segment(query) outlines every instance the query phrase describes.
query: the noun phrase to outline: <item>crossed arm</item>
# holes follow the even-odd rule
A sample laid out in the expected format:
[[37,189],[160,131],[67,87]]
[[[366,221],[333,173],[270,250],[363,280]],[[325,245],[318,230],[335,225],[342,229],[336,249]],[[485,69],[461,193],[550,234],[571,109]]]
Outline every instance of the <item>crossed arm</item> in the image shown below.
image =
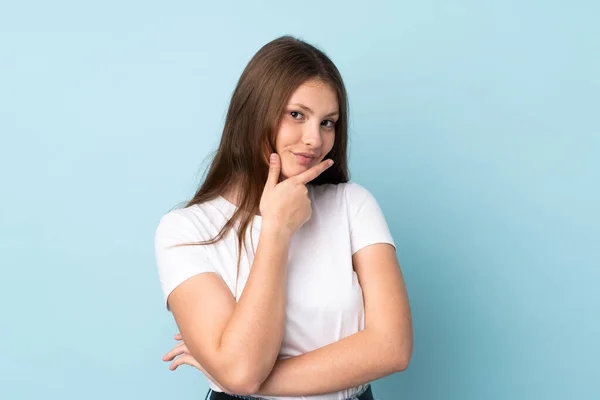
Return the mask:
[[[407,368],[412,354],[413,340],[411,315],[409,303],[404,281],[396,256],[394,247],[384,243],[378,243],[363,248],[353,255],[353,264],[362,289],[365,309],[365,326],[364,330],[329,345],[296,357],[276,361],[271,371],[264,381],[254,387],[251,394],[275,396],[304,396],[328,393],[346,389],[375,380]],[[207,373],[203,366],[195,365]]]
[[277,361],[271,373],[259,388],[258,394],[277,396],[293,396],[322,394],[342,390],[375,380],[407,368],[412,352],[412,326],[410,308],[403,278],[398,264],[393,246],[381,243],[365,247],[354,254],[353,264],[363,291],[365,307],[365,329],[339,341],[296,357]]

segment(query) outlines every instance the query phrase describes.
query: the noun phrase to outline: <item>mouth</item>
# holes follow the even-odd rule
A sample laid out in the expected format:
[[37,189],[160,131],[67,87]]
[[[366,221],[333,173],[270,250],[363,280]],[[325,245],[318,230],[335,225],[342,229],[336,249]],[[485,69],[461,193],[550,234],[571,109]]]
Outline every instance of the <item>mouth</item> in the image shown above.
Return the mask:
[[317,157],[314,155],[307,153],[293,153],[299,163],[303,165],[308,165],[312,163]]

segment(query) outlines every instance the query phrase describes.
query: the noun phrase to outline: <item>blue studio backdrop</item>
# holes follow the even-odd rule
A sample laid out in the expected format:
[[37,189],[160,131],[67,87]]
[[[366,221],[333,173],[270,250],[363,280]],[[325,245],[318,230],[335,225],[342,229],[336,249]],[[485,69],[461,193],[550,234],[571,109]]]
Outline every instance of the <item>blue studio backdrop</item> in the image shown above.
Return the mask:
[[174,345],[175,324],[163,305],[153,251],[153,233],[161,216],[192,195],[219,140],[230,96],[246,63],[262,45],[287,33],[322,48],[339,67],[348,89],[350,104],[350,164],[352,179],[370,189],[382,206],[396,243],[412,306],[415,340],[413,359],[407,370],[374,383],[377,399],[477,400],[482,399],[600,399],[600,160],[600,6],[594,1],[328,1],[280,2],[125,1],[81,2],[4,1],[0,7],[0,243],[1,264],[0,397],[4,399],[202,399],[208,388],[202,376],[189,366],[171,372],[160,357]]

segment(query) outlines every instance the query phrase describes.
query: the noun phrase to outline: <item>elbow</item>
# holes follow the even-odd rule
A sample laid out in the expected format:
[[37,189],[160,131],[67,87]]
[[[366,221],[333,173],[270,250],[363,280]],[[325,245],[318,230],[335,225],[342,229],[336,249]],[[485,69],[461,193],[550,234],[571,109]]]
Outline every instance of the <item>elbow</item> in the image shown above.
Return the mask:
[[[214,383],[227,393],[243,396],[249,396],[257,393],[263,382],[258,378],[255,367],[249,363],[243,362],[239,359],[234,359],[224,362],[222,355],[219,355],[214,358],[219,361],[215,364],[210,364],[210,368],[206,369],[207,373],[214,378]],[[191,353],[196,360],[199,359]]]
[[276,355],[272,358],[264,356],[259,359],[254,359],[238,355],[228,359],[229,361],[224,369],[228,387],[231,393],[243,396],[251,396],[259,393],[264,381],[268,378],[276,362]]
[[412,340],[408,340],[404,338],[401,340],[395,340],[393,345],[387,349],[387,354],[389,358],[390,363],[390,367],[393,373],[405,371],[409,366],[412,356],[413,349]]
[[405,343],[398,346],[398,351],[394,352],[395,356],[393,362],[393,367],[395,372],[401,372],[405,370],[409,367],[410,361],[412,357],[412,344],[408,345]]
[[244,396],[255,395],[259,390],[262,384],[262,381],[256,372],[257,368],[256,366],[248,365],[244,366],[242,362],[239,361],[231,367],[225,370],[223,376],[223,384],[227,387],[225,389],[232,394]]
[[233,373],[228,376],[226,384],[227,388],[226,388],[229,393],[242,396],[246,396],[255,395],[259,390],[262,382],[261,382],[253,376],[253,374],[244,373],[243,371],[238,371]]
[[395,357],[393,368],[395,372],[400,372],[405,371],[408,367],[410,363],[411,355],[409,354],[402,354],[402,355]]
[[[243,396],[253,395],[257,393],[270,372],[270,368],[268,371],[262,369],[259,363],[245,358],[238,354],[232,355],[222,351],[216,351],[210,358],[214,363],[207,362],[207,366],[211,366],[207,370],[208,374],[214,378],[216,384],[227,393]],[[200,359],[192,352],[192,356],[197,360]]]
[[226,391],[233,395],[244,396],[250,396],[254,395],[258,392],[260,385],[254,385],[253,383],[240,381],[241,382],[232,382],[227,386]]

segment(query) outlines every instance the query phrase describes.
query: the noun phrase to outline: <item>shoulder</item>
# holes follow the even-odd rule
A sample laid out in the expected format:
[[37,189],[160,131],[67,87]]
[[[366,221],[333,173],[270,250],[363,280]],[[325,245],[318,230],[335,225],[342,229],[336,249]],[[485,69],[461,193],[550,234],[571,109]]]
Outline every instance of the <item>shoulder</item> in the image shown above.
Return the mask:
[[189,241],[195,241],[200,240],[199,230],[193,222],[193,218],[189,208],[171,210],[161,217],[155,230],[154,238],[157,247],[174,245]]
[[215,227],[224,217],[215,206],[214,201],[210,201],[205,203],[190,206],[185,208],[174,209],[161,216],[155,230],[155,240],[160,241],[164,240],[169,241],[185,240],[196,241],[208,240],[214,236],[213,232]]
[[340,204],[346,205],[347,208],[351,210],[358,210],[362,204],[367,201],[374,201],[374,198],[370,191],[364,186],[354,181],[350,181],[345,183],[316,185],[312,188],[313,193],[316,200],[322,202],[332,205],[340,206]]
[[187,208],[175,209],[168,212],[160,217],[156,230],[158,232],[162,232],[170,230],[190,226],[188,225],[193,225],[192,221],[193,219],[192,212],[189,207]]
[[360,202],[364,201],[368,197],[372,197],[371,192],[364,186],[355,182],[351,181],[346,183],[344,188],[345,190],[345,195],[348,200],[352,202]]
[[349,182],[333,184],[310,185],[314,193],[317,193],[323,196],[359,196],[367,194],[369,191],[362,185],[354,181],[347,181]]

